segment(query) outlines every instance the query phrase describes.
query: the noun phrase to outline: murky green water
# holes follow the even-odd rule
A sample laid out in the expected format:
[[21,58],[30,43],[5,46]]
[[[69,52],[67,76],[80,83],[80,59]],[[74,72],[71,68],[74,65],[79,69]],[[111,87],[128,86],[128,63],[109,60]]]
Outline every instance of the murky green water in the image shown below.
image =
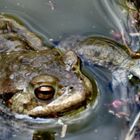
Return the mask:
[[[0,0],[0,12],[4,12],[12,14],[17,16],[21,18],[31,29],[40,34],[44,37],[46,42],[56,42],[68,36],[75,35],[99,35],[113,38],[123,43],[132,41],[128,33],[131,30],[127,25],[126,13],[124,12],[122,7],[118,4],[118,0],[60,0],[62,1],[54,0]],[[98,105],[95,110],[92,110],[92,112],[88,118],[83,119],[72,125],[68,126],[68,130],[64,139],[65,140],[102,140],[100,139],[109,140],[123,140],[126,133],[128,129],[128,125],[126,119],[122,118],[123,119],[118,118],[110,113],[109,114],[110,105],[117,95],[121,100],[121,85],[115,90],[119,92],[118,96],[112,89],[112,74],[106,69],[97,66],[93,66],[86,64],[87,70],[88,75],[96,79],[99,88],[100,96]],[[15,122],[15,119],[10,123],[1,118],[0,136],[0,140],[32,140],[32,134],[34,130],[31,126],[32,124],[27,125],[26,123]],[[60,137],[61,131],[61,127],[55,128],[53,129],[45,125],[45,130],[49,132],[45,135],[43,140],[47,140],[54,139],[58,140],[63,139]],[[135,110],[134,106],[130,106],[132,113],[132,119],[134,114]],[[130,92],[134,93],[135,88],[128,91],[128,97],[129,99]],[[116,33],[120,33],[123,37],[116,36]],[[34,128],[38,129],[39,125]],[[137,45],[134,42],[133,45]]]

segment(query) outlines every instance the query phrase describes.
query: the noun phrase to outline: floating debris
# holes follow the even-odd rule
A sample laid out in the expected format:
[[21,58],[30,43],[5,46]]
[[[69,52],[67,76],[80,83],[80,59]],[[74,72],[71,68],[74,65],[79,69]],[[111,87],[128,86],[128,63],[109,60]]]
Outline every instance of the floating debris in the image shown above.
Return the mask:
[[68,125],[64,123],[60,118],[58,121],[58,122],[61,126],[62,124],[61,137],[62,138],[64,138],[66,134]]
[[[136,116],[127,134],[125,140],[140,140],[140,138],[139,136],[139,139],[135,139],[138,135],[139,134],[140,137],[140,129],[138,126],[138,124],[140,117],[140,111]],[[138,131],[139,130],[139,133]]]
[[140,36],[140,33],[138,32],[134,33],[129,33],[129,35],[133,37],[134,36]]
[[51,8],[52,11],[55,10],[54,1],[50,0],[48,2],[48,4]]

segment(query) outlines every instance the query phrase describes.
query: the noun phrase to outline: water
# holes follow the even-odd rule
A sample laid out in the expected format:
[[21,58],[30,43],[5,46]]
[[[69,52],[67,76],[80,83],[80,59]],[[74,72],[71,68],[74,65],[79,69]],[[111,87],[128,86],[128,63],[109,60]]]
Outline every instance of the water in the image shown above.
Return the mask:
[[[67,36],[75,34],[93,34],[111,36],[112,32],[118,30],[119,32],[120,24],[119,26],[118,21],[114,20],[115,16],[114,15],[112,19],[112,13],[107,9],[106,8],[104,3],[107,1],[112,7],[113,10],[113,4],[108,0],[102,1],[104,0],[86,0],[88,1],[80,0],[71,0],[73,1],[65,0],[58,1],[54,0],[39,0],[41,1],[35,0],[24,1],[22,0],[14,0],[10,1],[10,0],[5,1],[1,0],[0,9],[1,12],[5,12],[4,11],[15,14],[22,18],[35,28],[35,29],[43,34],[49,38],[56,39],[54,40],[59,39],[65,37],[63,36]],[[117,7],[114,8],[118,11]],[[113,1],[114,5],[116,1]]]
[[[127,18],[128,14],[124,9],[126,9],[120,4],[124,1],[112,0],[63,0],[59,1],[55,0],[11,0],[0,0],[0,12],[4,12],[12,14],[17,16],[21,18],[31,30],[37,32],[43,36],[47,43],[49,40],[51,43],[56,42],[68,36],[73,35],[99,35],[113,38],[120,42],[124,44],[129,43],[130,47],[135,50],[139,49],[139,38],[137,37],[132,39],[129,33],[133,31],[136,32],[135,28],[129,26]],[[119,118],[113,114],[109,113],[110,105],[116,96],[116,92],[113,91],[112,86],[112,76],[111,72],[104,68],[92,65],[93,66],[86,64],[86,73],[88,73],[88,76],[96,79],[99,90],[99,102],[97,106],[91,113],[87,118],[80,120],[74,124],[68,126],[68,130],[65,137],[63,139],[70,140],[83,140],[87,139],[92,140],[98,140],[102,139],[107,140],[123,140],[128,129],[129,125],[126,118]],[[17,122],[12,118],[10,123],[1,118],[0,136],[1,136],[0,140],[32,140],[34,130],[38,129],[43,124],[38,124],[33,127],[32,128],[32,124],[28,125],[28,123]],[[50,128],[51,125],[47,125],[46,122],[43,126],[47,132],[47,134],[43,140],[48,139],[52,139],[61,140],[61,126],[54,128]],[[130,95],[130,92],[133,97],[136,90],[134,86],[132,89],[130,84],[128,89],[128,99]],[[131,119],[135,118],[134,117],[136,108],[132,105],[128,106],[132,112]],[[121,92],[120,88],[124,88],[120,84],[116,89],[119,93],[119,97],[121,100]]]

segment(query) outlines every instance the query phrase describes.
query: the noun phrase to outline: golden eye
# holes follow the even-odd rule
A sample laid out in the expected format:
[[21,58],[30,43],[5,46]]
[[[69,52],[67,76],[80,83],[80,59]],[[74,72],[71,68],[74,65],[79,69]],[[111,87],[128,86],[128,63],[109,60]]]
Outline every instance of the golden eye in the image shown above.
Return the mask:
[[55,93],[55,89],[51,86],[43,85],[41,86],[36,88],[34,91],[36,97],[41,100],[48,100],[52,99]]

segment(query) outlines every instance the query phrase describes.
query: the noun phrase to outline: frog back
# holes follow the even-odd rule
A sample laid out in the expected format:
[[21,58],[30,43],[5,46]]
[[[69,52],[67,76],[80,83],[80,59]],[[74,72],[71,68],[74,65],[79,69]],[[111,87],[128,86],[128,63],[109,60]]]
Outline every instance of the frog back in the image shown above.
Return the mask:
[[47,48],[52,46],[50,45],[49,45],[46,47],[44,47],[45,45],[42,38],[40,36],[33,32],[28,29],[24,23],[19,19],[13,16],[5,14],[0,14],[0,53],[6,52],[7,53],[15,51],[19,52],[20,51],[38,50],[44,50],[49,49]]
[[[82,38],[78,37],[77,39],[73,37],[71,38],[66,39],[59,44],[61,45],[57,46],[64,51],[73,50],[77,53],[77,55],[84,61],[88,61],[86,62],[91,63],[99,65],[110,69],[110,70],[114,69],[118,67],[124,67],[123,64],[125,63],[129,63],[131,60],[131,56],[127,53],[129,53],[126,47],[120,44],[113,40],[106,38],[102,37],[98,37],[92,36],[93,37]],[[68,42],[73,42],[72,41],[76,43],[70,43]]]

